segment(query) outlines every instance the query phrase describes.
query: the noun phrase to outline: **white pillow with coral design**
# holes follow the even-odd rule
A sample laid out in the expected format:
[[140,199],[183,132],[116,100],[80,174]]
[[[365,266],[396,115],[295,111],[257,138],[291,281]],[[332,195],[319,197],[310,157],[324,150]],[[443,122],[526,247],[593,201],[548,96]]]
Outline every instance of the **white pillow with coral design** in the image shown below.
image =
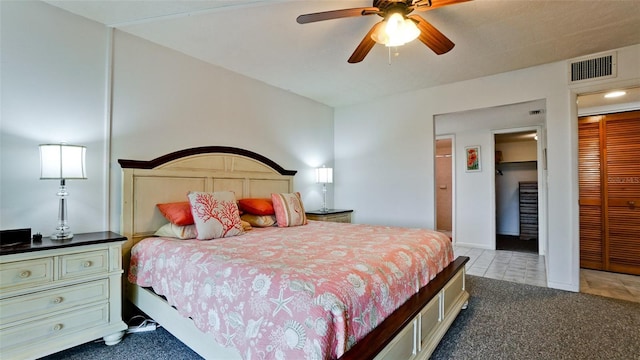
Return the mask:
[[243,233],[243,229],[234,193],[229,191],[221,192],[189,192],[188,196],[194,221],[197,231],[197,239],[202,240],[235,236]]

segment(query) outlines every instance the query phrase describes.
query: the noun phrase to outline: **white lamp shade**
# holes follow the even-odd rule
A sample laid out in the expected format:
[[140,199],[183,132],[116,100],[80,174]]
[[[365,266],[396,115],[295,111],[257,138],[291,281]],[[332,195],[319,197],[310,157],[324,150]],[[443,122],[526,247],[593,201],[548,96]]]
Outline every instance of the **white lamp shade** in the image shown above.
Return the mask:
[[333,169],[331,168],[324,167],[320,168],[316,168],[316,182],[319,183],[333,183]]
[[87,147],[83,146],[62,144],[43,144],[39,146],[40,150],[40,156],[41,174],[40,179],[86,179],[85,155]]

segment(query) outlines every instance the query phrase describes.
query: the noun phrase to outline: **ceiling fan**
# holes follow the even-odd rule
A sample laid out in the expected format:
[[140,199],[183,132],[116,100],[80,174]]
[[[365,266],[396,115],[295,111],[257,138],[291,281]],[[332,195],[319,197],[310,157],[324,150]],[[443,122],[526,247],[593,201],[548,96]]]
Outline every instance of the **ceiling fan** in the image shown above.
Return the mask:
[[365,36],[348,60],[349,63],[357,63],[363,60],[377,42],[389,46],[398,46],[417,38],[437,54],[440,55],[448,52],[455,46],[453,42],[419,15],[410,15],[414,10],[424,11],[471,0],[373,0],[373,7],[352,8],[305,14],[298,16],[296,21],[301,24],[340,18],[374,15],[379,15],[385,19],[380,22],[376,23]]

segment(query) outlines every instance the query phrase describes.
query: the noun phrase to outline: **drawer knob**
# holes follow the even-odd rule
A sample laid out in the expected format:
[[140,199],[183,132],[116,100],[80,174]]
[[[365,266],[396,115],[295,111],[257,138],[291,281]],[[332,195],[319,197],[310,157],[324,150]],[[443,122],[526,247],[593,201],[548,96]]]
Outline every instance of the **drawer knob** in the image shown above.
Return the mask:
[[632,207],[636,206],[635,205],[635,201],[628,201],[628,205]]
[[84,267],[87,268],[92,266],[92,262],[90,261],[85,261],[83,264]]
[[57,297],[53,299],[53,302],[54,304],[58,304],[62,303],[63,299],[62,297]]
[[22,271],[19,275],[20,277],[21,278],[28,278],[31,274],[31,272],[27,270]]
[[53,329],[54,331],[58,331],[62,330],[63,326],[62,324],[58,324],[54,325]]

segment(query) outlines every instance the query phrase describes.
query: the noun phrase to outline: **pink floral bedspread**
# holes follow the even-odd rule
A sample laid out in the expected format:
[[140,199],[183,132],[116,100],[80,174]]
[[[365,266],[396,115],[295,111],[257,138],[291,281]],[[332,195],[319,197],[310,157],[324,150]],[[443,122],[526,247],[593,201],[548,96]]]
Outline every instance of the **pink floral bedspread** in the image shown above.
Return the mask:
[[316,359],[337,358],[378,324],[452,261],[454,256],[450,240],[443,234],[430,230],[310,221],[308,225],[298,227],[255,229],[239,236],[208,241],[149,238],[141,241],[132,250],[129,281],[144,287],[152,287],[155,292],[164,296],[182,315],[192,318],[199,329],[212,335],[221,344],[237,348],[245,359]]

